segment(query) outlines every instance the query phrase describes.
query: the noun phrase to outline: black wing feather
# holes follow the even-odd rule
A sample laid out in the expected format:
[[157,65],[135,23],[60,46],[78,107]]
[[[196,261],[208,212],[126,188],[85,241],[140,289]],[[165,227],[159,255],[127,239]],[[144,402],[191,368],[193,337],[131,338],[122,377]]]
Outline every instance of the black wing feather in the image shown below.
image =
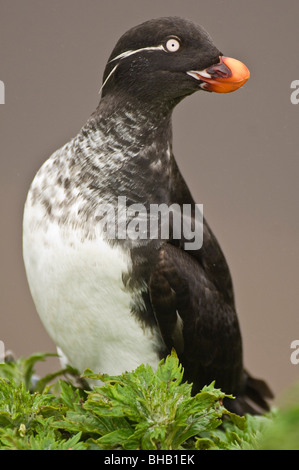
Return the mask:
[[[203,268],[194,258],[184,251],[170,244],[165,244],[160,250],[156,265],[152,272],[149,284],[149,291],[152,307],[164,342],[169,352],[174,348],[184,368],[185,380],[193,384],[193,393],[199,392],[201,388],[215,380],[216,386],[225,392],[237,396],[237,400],[229,401],[226,406],[239,414],[260,412],[257,408],[268,409],[265,397],[272,398],[272,393],[264,382],[251,377],[243,370],[242,347],[242,340],[236,312],[207,276]],[[252,406],[248,401],[254,401]]]

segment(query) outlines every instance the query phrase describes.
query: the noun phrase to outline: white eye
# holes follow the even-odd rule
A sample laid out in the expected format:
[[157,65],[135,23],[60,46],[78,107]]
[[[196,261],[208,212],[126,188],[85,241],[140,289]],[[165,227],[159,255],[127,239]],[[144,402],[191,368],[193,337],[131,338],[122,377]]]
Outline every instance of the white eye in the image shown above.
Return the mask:
[[173,39],[169,39],[166,44],[166,47],[169,52],[175,52],[179,50],[180,46],[180,42],[176,39],[172,38]]

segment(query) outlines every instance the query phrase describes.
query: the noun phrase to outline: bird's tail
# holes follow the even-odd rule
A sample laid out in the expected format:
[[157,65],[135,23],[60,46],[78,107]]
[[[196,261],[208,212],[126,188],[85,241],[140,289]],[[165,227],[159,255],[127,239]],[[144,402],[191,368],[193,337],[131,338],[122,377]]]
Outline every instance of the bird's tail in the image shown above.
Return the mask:
[[271,390],[265,381],[260,379],[254,378],[245,371],[244,374],[244,386],[242,391],[238,394],[234,400],[228,399],[225,403],[225,405],[229,411],[233,412],[239,415],[244,415],[246,414],[257,415],[263,414],[271,410],[270,409],[269,400],[273,399],[274,396]]

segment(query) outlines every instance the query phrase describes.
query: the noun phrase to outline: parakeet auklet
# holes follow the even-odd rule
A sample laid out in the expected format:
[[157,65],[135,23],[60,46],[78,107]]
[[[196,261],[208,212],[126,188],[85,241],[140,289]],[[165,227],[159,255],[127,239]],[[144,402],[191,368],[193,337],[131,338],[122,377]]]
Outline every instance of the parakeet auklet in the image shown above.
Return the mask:
[[189,20],[169,17],[150,20],[131,29],[119,39],[109,59],[104,73],[101,99],[97,108],[77,135],[48,159],[35,176],[25,204],[23,235],[23,252],[28,281],[37,310],[49,334],[56,344],[65,361],[82,372],[87,367],[95,371],[116,375],[145,363],[154,366],[174,348],[184,368],[186,380],[193,383],[194,394],[214,379],[219,388],[238,397],[227,405],[237,413],[256,412],[257,408],[268,409],[266,399],[272,395],[264,381],[252,378],[243,368],[241,335],[236,312],[231,276],[223,254],[205,219],[200,227],[203,233],[203,244],[188,245],[185,233],[175,234],[175,214],[167,219],[170,223],[168,236],[161,233],[164,213],[154,220],[159,222],[155,237],[149,230],[151,208],[174,206],[183,221],[187,218],[195,236],[196,206],[172,154],[172,110],[182,99],[198,90],[228,93],[242,86],[249,77],[249,70],[241,62],[224,56],[215,46],[206,31]]

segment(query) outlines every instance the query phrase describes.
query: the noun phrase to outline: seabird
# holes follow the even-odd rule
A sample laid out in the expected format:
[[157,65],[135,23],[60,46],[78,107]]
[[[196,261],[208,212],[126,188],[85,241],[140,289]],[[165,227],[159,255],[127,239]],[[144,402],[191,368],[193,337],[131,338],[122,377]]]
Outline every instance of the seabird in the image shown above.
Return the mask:
[[[37,173],[31,185],[25,205],[23,225],[23,255],[29,286],[38,314],[62,357],[62,361],[82,371],[89,367],[92,371],[116,375],[134,369],[143,362],[156,368],[159,361],[175,349],[184,368],[185,379],[193,384],[193,393],[215,380],[216,386],[237,397],[226,405],[238,414],[268,409],[267,399],[273,396],[265,382],[254,378],[244,369],[241,336],[236,310],[231,275],[223,253],[204,217],[200,226],[204,242],[196,247],[190,245],[184,233],[178,236],[174,213],[168,214],[169,236],[162,235],[164,213],[155,218],[148,215],[153,207],[174,207],[182,219],[187,219],[193,231],[197,217],[197,207],[172,153],[172,113],[175,106],[185,97],[199,90],[211,92],[228,93],[239,89],[249,78],[249,71],[242,62],[223,55],[203,28],[186,19],[167,17],[150,20],[129,30],[118,41],[105,67],[99,105],[76,136],[50,156]],[[152,220],[159,221],[155,236],[148,230]],[[182,212],[189,207],[189,216]]]

